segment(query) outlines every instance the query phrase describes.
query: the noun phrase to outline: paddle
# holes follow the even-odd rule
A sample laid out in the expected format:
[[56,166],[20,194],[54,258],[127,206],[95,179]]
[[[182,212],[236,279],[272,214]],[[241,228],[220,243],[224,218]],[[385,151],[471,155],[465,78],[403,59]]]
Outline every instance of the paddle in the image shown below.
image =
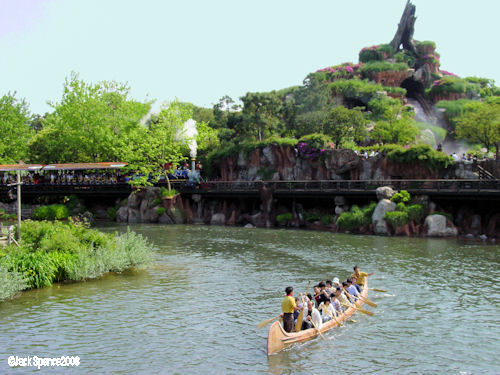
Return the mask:
[[342,324],[331,312],[326,309],[323,310],[326,311],[328,315],[330,315],[335,321],[338,325],[338,326],[342,326]]
[[357,306],[353,305],[349,305],[342,303],[343,306],[348,307],[352,307],[356,310],[360,310],[358,311],[367,315],[373,316],[374,314],[373,312],[369,311]]
[[257,325],[258,328],[262,328],[273,321],[279,318],[280,318],[281,314],[277,316],[264,321],[258,324]]
[[[357,298],[361,299],[364,302],[369,305],[373,307],[377,307],[377,304],[367,299],[367,298],[360,295],[359,294]],[[351,296],[346,290],[345,288],[344,291],[346,294],[351,300],[356,297]]]
[[373,288],[369,288],[369,290],[372,290],[378,292],[386,293],[388,291],[386,290]]
[[[304,309],[302,309],[298,316],[295,327],[295,332],[299,332],[301,330],[302,326],[303,319]],[[305,294],[306,296],[311,282],[311,280],[308,280],[308,285],[307,283],[306,292]],[[303,305],[304,303],[304,299],[302,295],[300,295],[302,302]]]
[[326,338],[321,332],[317,326],[314,322],[312,318],[310,319],[312,320],[310,320],[315,329],[317,330],[319,334],[322,338],[323,339],[327,341],[329,341]]

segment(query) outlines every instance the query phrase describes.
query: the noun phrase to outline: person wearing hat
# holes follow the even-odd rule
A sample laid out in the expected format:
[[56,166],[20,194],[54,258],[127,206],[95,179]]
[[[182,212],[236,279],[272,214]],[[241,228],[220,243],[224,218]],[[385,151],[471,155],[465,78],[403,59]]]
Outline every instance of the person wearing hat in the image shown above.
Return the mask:
[[354,271],[354,274],[350,276],[352,277],[356,277],[357,281],[357,284],[361,286],[362,287],[364,287],[366,277],[373,275],[375,273],[370,273],[362,272],[360,271],[358,266],[357,265],[353,267]]
[[341,287],[341,285],[339,280],[340,279],[336,277],[334,278],[333,279],[333,285],[332,283],[334,290],[337,288]]

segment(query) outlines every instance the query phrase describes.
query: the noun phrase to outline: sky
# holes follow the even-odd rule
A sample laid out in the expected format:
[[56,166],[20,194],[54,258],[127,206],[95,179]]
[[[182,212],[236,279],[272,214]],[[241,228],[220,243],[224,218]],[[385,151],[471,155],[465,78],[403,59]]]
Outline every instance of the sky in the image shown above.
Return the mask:
[[[154,99],[159,103],[177,98],[201,106],[210,107],[226,94],[236,99],[248,92],[277,90],[302,83],[307,74],[324,67],[350,61],[357,62],[359,50],[365,46],[391,42],[407,0],[308,0],[182,0],[0,0],[0,96],[15,91],[17,97],[26,99],[32,112],[42,114],[52,109],[47,102],[57,102],[61,99],[64,80],[74,71],[86,82],[112,80],[129,83],[133,99],[142,100]],[[500,12],[500,0],[412,0],[416,7],[415,40],[434,40],[441,57],[441,68],[462,76],[476,76],[492,78],[500,85],[498,37],[498,16]]]

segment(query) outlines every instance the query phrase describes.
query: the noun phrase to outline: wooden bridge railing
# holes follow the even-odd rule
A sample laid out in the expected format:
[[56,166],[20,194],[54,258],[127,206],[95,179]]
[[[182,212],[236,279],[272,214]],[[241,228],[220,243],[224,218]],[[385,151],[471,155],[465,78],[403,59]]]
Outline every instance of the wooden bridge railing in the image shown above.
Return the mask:
[[[312,193],[317,192],[343,192],[347,193],[352,192],[374,192],[378,187],[385,186],[389,186],[397,190],[405,190],[416,193],[443,192],[454,193],[467,192],[500,193],[500,180],[444,180],[318,180],[296,181],[265,181],[266,188],[273,188],[276,193],[285,192],[308,192]],[[230,193],[259,192],[262,182],[258,181],[212,181],[210,182],[202,182],[199,187],[179,187],[182,192],[193,192]]]

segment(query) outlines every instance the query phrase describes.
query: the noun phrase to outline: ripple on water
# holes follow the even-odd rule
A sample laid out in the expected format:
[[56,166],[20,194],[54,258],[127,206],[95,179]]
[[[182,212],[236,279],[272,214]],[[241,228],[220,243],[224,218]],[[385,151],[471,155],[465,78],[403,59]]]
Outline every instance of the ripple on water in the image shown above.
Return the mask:
[[[108,276],[104,279],[28,292],[17,299],[0,304],[0,372],[8,371],[4,358],[11,354],[80,355],[83,365],[74,372],[85,373],[197,373],[210,374],[233,373],[301,374],[322,373],[363,374],[492,373],[498,370],[499,334],[498,304],[500,293],[496,278],[500,257],[499,246],[469,245],[443,240],[386,238],[367,236],[334,235],[316,232],[192,226],[166,226],[139,225],[134,228],[153,240],[156,246],[157,263],[142,272]],[[378,304],[374,317],[356,314],[353,321],[326,334],[327,342],[317,339],[295,346],[268,358],[265,350],[267,330],[257,328],[256,323],[278,314],[284,286],[293,285],[297,291],[305,291],[307,281],[349,276],[353,264],[377,273],[370,281],[370,287],[386,289],[386,293],[370,292],[370,298]]]

